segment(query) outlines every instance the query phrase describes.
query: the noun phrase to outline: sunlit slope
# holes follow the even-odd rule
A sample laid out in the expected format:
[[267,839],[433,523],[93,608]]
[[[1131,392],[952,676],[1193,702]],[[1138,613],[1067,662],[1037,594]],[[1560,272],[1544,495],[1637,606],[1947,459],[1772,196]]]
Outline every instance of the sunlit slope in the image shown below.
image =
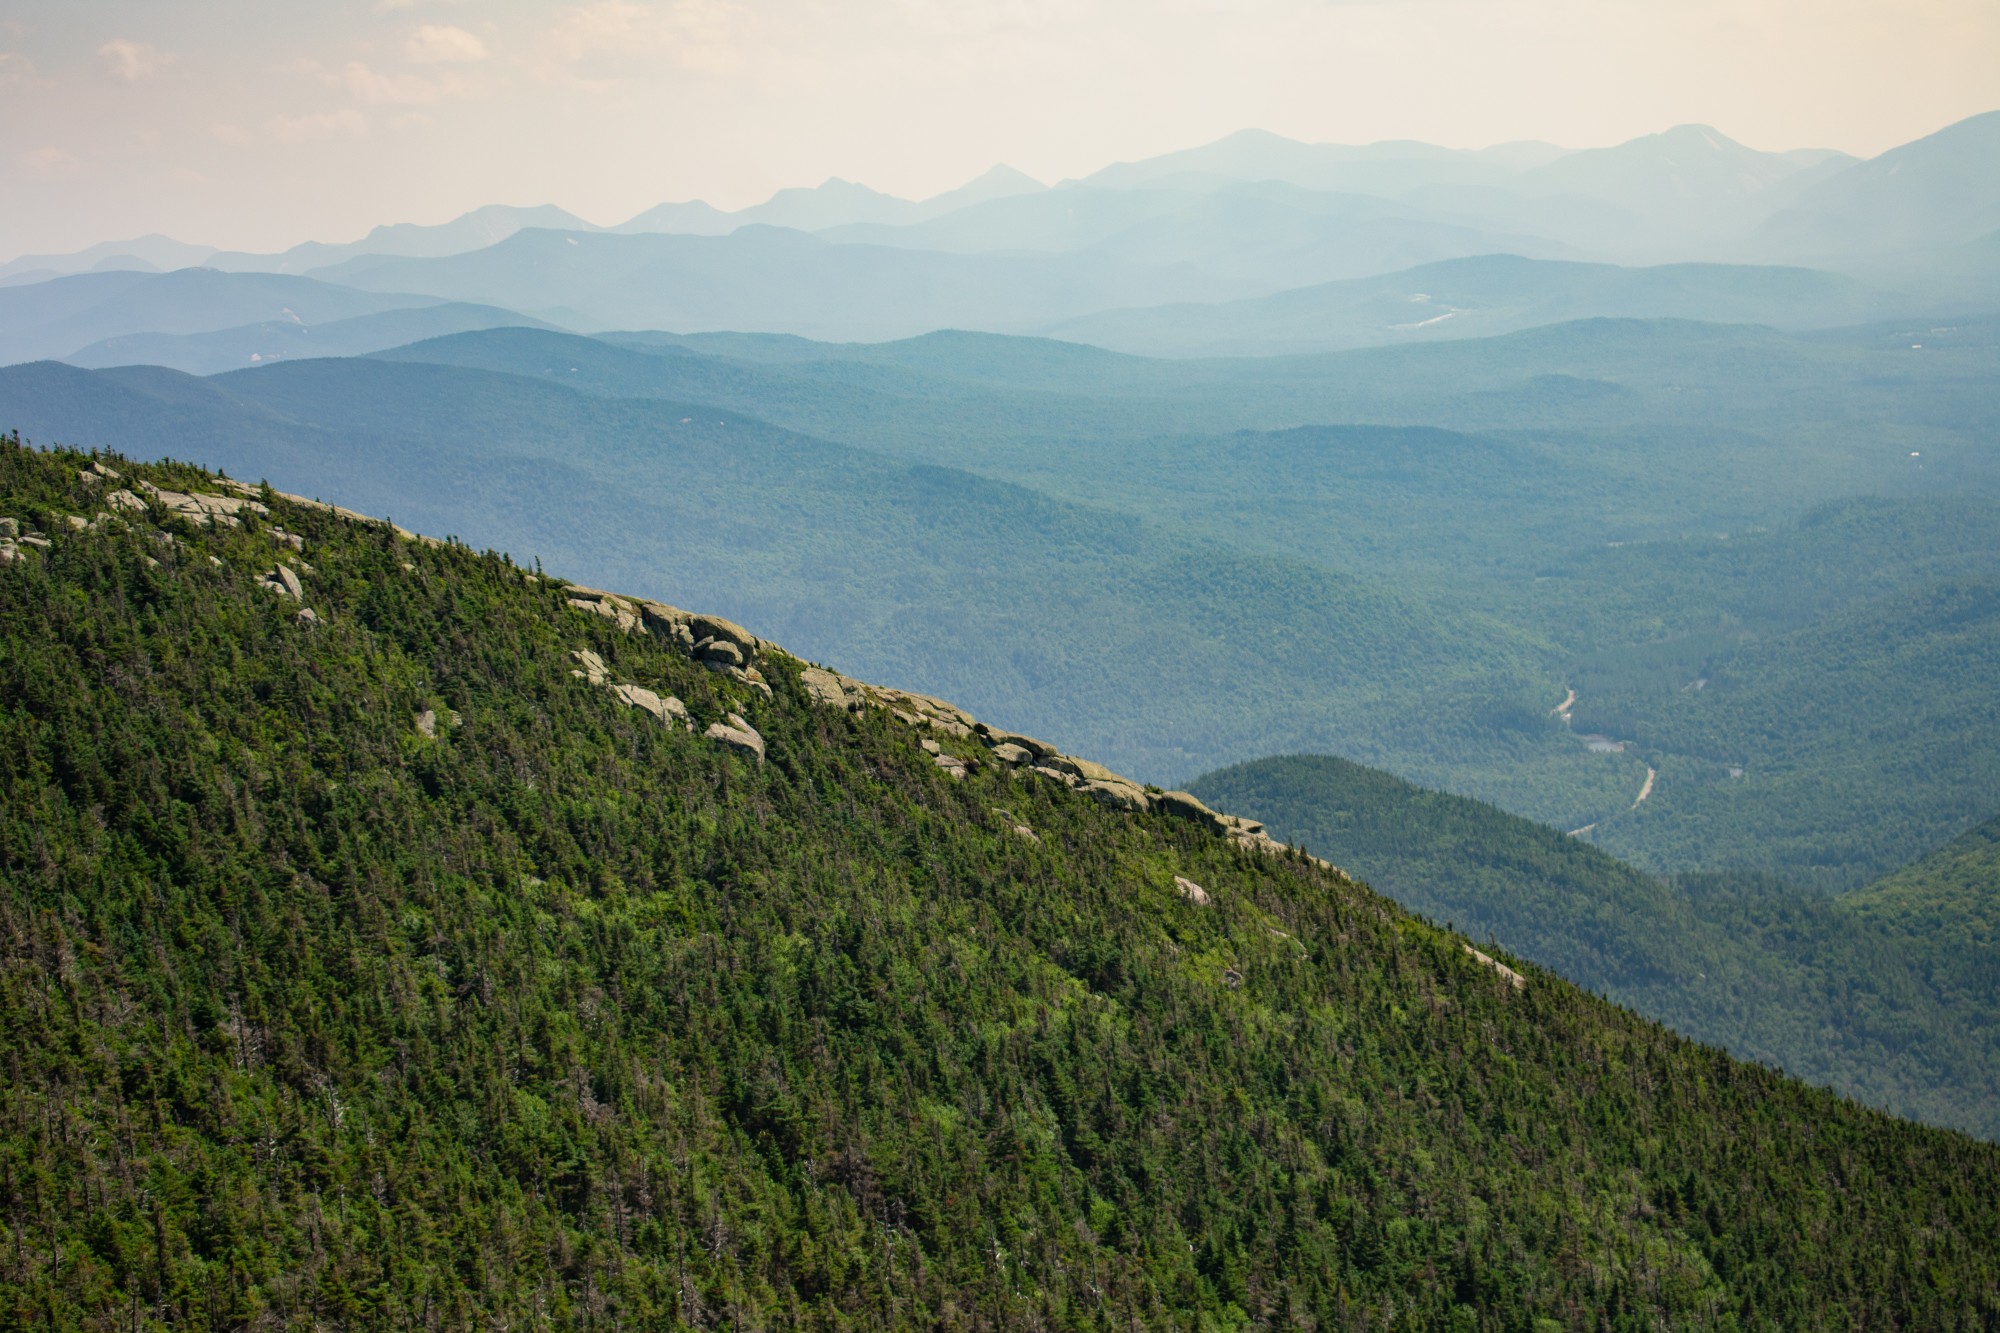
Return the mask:
[[[89,459],[0,450],[0,508],[22,534],[0,575],[0,856],[11,965],[0,972],[0,1133],[16,1246],[0,1285],[18,1321],[232,1327],[257,1318],[355,1328],[406,1322],[1128,1326],[1263,1321],[1572,1324],[1612,1309],[1637,1322],[1976,1327],[2000,1314],[2000,1160],[1990,1146],[1883,1117],[1676,1038],[1531,966],[1519,988],[1439,931],[1308,860],[1247,850],[1172,815],[1132,815],[990,761],[954,779],[919,744],[982,757],[980,742],[810,701],[794,661],[767,644],[758,659],[773,694],[698,666],[670,639],[572,607],[560,583],[460,546],[434,546],[266,494],[231,526],[196,523],[144,485],[242,498],[189,468],[80,480]],[[692,729],[625,701],[613,682],[683,699]],[[761,733],[762,763],[707,731],[730,715]]]
[[[1330,755],[1299,755],[1259,760],[1206,775],[1192,789],[1215,806],[1252,815],[1416,911],[1513,950],[1678,1029],[1901,1113],[2000,1137],[2000,1013],[1990,953],[1993,879],[1919,874],[1933,894],[1898,893],[1896,876],[1877,890],[1836,899],[1769,880],[1707,878],[1682,885],[1648,876],[1585,842],[1479,802],[1430,790]],[[1990,847],[1970,836],[1922,866],[1970,863]]]
[[1934,986],[1964,1012],[1984,1015],[1989,1022],[2000,1021],[2000,819],[1982,824],[1916,862],[1840,899],[1841,905],[1883,931],[1905,940],[1925,965]]

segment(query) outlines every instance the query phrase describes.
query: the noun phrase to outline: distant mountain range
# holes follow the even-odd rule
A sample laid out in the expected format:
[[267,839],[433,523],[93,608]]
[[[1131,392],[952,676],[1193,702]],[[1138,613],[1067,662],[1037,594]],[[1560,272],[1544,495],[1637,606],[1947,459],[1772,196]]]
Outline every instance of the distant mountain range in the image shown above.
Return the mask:
[[206,259],[207,266],[232,271],[301,274],[362,256],[440,257],[484,248],[498,243],[527,227],[538,227],[593,231],[598,228],[564,210],[548,205],[526,208],[495,205],[482,207],[442,225],[399,224],[378,226],[359,241],[345,244],[302,243],[276,255],[220,251]]
[[1490,255],[1429,264],[1398,273],[1295,289],[1251,300],[1098,313],[1051,327],[1052,335],[1135,354],[1168,356],[1297,354],[1357,347],[1486,336],[1581,318],[1610,317],[1673,318],[1805,328],[1861,323],[1909,308],[1911,299],[1837,274],[1798,268],[1681,264],[1641,268],[1531,260],[1509,255]]
[[[1125,229],[1192,209],[1180,229],[1205,241],[1190,262],[1213,269],[1231,249],[1262,245],[1281,219],[1301,213],[1322,220],[1321,248],[1359,248],[1345,264],[1282,274],[1266,290],[1383,272],[1418,262],[1494,251],[1612,261],[1741,260],[1845,264],[1924,247],[1964,244],[2000,228],[2000,111],[1964,121],[1864,162],[1828,149],[1760,152],[1706,125],[1685,125],[1610,147],[1570,151],[1546,143],[1509,143],[1471,152],[1400,140],[1359,146],[1303,143],[1253,129],[1198,147],[1107,168],[1051,188],[1003,164],[957,189],[918,202],[836,177],[812,188],[783,189],[764,203],[730,213],[700,201],[661,204],[607,229],[553,207],[484,207],[441,225],[396,224],[341,245],[310,242],[276,254],[221,253],[156,237],[102,245],[67,256],[24,256],[0,267],[0,279],[78,273],[99,267],[167,268],[202,262],[221,268],[302,274],[364,256],[437,258],[495,245],[526,228],[716,236],[751,226],[779,226],[849,242],[993,254],[1119,244]],[[1361,219],[1413,233],[1399,245],[1350,234]],[[1227,196],[1228,209],[1202,208],[1206,196]],[[1311,239],[1288,248],[1310,254]]]
[[[91,366],[138,358],[204,373],[306,354],[359,354],[450,332],[515,324],[580,330],[763,331],[834,341],[888,341],[948,328],[1046,336],[1171,357],[1279,355],[1476,336],[1589,317],[1679,318],[1807,329],[1918,315],[1954,318],[2000,307],[2000,111],[1861,162],[1829,150],[1758,152],[1700,124],[1576,153],[1534,142],[1464,152],[1420,143],[1306,144],[1254,130],[1048,187],[1005,165],[932,199],[908,201],[838,177],[732,213],[698,201],[664,204],[608,229],[554,207],[484,207],[442,225],[384,225],[354,243],[306,243],[274,255],[208,251],[155,236],[59,256],[25,256],[0,269],[0,361],[60,357]],[[196,264],[209,273],[140,284],[137,275]],[[422,307],[447,308],[423,319],[374,317]]]

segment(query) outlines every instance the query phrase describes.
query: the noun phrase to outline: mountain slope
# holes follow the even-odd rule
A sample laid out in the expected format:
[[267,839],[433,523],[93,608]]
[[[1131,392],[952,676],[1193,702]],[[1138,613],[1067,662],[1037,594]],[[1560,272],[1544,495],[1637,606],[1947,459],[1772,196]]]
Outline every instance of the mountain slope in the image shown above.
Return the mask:
[[549,205],[526,207],[486,205],[442,224],[389,224],[373,227],[363,239],[348,243],[305,242],[275,255],[220,251],[204,261],[211,267],[229,271],[299,274],[363,256],[439,257],[480,249],[497,243],[528,227],[581,231],[598,230],[593,225],[560,208]]
[[945,214],[931,222],[901,226],[859,225],[825,231],[828,240],[936,250],[964,254],[1016,251],[1095,254],[1099,259],[1185,270],[1236,281],[1266,293],[1336,280],[1372,276],[1442,259],[1507,251],[1558,257],[1562,249],[1534,236],[1472,226],[1385,199],[1305,190],[1279,182],[1236,182],[1178,177],[1129,191],[1073,189],[1011,197]]
[[[1419,736],[1444,754],[1493,749],[1525,768],[1569,748],[1563,738],[1524,739],[1481,718],[1493,698],[1535,700],[1554,689],[1539,643],[1475,613],[1437,614],[1419,590],[1173,534],[1112,510],[1076,505],[957,469],[906,463],[688,401],[598,398],[547,380],[425,364],[326,360],[283,364],[203,381],[142,368],[96,374],[38,365],[0,372],[0,417],[41,439],[130,442],[130,448],[176,457],[198,444],[231,470],[280,469],[317,494],[337,494],[408,524],[559,563],[596,582],[665,594],[671,588],[783,635],[802,650],[995,711],[1149,778],[1171,780],[1304,734],[1367,753],[1393,735]],[[1221,685],[1233,694],[1227,711],[1197,706]]]
[[445,299],[495,304],[580,328],[748,329],[844,340],[901,337],[953,326],[1021,329],[1135,299],[1151,291],[1195,300],[1236,294],[1241,288],[1215,279],[1074,257],[964,256],[862,245],[834,245],[803,232],[752,225],[722,236],[572,234],[529,229],[487,249],[440,259],[360,259],[318,270],[319,278],[371,291],[418,290]]
[[[1686,686],[1634,708],[1625,698],[1580,699],[1574,715],[1579,730],[1627,738],[1675,787],[1675,800],[1651,801],[1602,825],[1591,835],[1609,850],[1659,870],[1676,864],[1765,871],[1831,891],[1865,882],[1995,813],[1994,782],[2000,775],[2000,698],[1992,688],[2000,652],[2000,579],[1983,577],[1918,584],[1820,616],[1803,628],[1746,643]],[[1698,859],[1716,841],[1734,848],[1729,858]]]
[[[0,510],[55,535],[0,568],[0,888],[8,966],[0,972],[0,1153],[16,1245],[0,1279],[10,1317],[221,1329],[257,1318],[343,1328],[418,1323],[1121,1327],[1269,1323],[1501,1327],[1589,1322],[1976,1327],[2000,1315],[2000,1152],[1957,1136],[1900,1123],[1697,1047],[1530,968],[1521,985],[1332,871],[1220,839],[1188,819],[1117,812],[944,729],[923,737],[980,765],[954,779],[889,712],[816,704],[798,662],[750,640],[773,694],[695,665],[669,635],[619,626],[504,562],[265,494],[233,527],[191,524],[158,499],[79,533],[60,520],[141,476],[79,481],[83,458],[0,449]],[[662,721],[589,677],[679,695],[696,724],[743,714],[766,754]],[[302,603],[269,587],[277,522],[303,542]],[[144,476],[168,489],[242,497],[185,467]]]
[[1639,219],[1645,228],[1680,238],[1709,237],[1734,229],[1765,209],[1760,206],[1786,182],[1801,172],[1820,169],[1841,155],[1760,152],[1746,147],[1706,125],[1684,125],[1608,148],[1578,151],[1524,174],[1520,186],[1529,192],[1580,195],[1608,202]]
[[189,334],[138,333],[104,339],[63,356],[68,364],[91,368],[125,365],[155,365],[202,376],[279,360],[362,355],[426,339],[490,329],[548,328],[540,321],[496,307],[447,302],[311,324],[293,320],[266,321],[241,327]]
[[440,304],[435,298],[351,289],[296,276],[256,273],[226,273],[212,269],[186,269],[164,274],[114,273],[79,275],[24,287],[0,288],[0,364],[59,357],[105,340],[146,334],[175,336],[210,332],[270,321],[314,325],[386,312]]
[[1481,337],[1587,318],[1670,318],[1808,328],[1850,324],[1888,315],[1908,303],[1906,298],[1843,276],[1798,268],[1682,264],[1635,268],[1490,254],[1426,264],[1403,271],[1299,288],[1251,299],[1208,305],[1178,305],[1100,312],[1049,327],[1050,335],[1135,354],[1190,357],[1289,355],[1373,346]]
[[2000,1138],[2000,997],[1991,962],[1991,896],[1954,916],[1979,927],[1942,926],[1913,898],[1899,911],[1895,888],[1833,900],[1776,883],[1708,878],[1687,887],[1655,879],[1575,838],[1479,802],[1423,788],[1333,756],[1297,755],[1257,761],[1210,773],[1190,786],[1206,802],[1264,820],[1279,837],[1303,844],[1410,908],[1527,957],[1674,1028],[1900,1113]]
[[780,190],[762,204],[727,213],[700,201],[664,203],[639,214],[612,230],[624,233],[668,233],[698,235],[725,235],[741,226],[761,224],[811,231],[831,230],[849,226],[872,226],[890,230],[1003,197],[1042,191],[1047,187],[1002,163],[964,185],[917,203],[833,177],[818,187]]
[[1762,225],[1750,240],[1760,253],[1799,256],[1870,258],[1906,251],[1969,244],[2000,229],[2000,110],[1975,116],[1835,174],[1802,193],[1792,206]]
[[1172,152],[1136,162],[1112,164],[1084,178],[1075,185],[1095,189],[1129,189],[1192,174],[1216,176],[1245,181],[1282,181],[1308,189],[1349,191],[1393,197],[1424,185],[1497,181],[1512,176],[1516,163],[1562,152],[1547,145],[1516,145],[1490,153],[1460,151],[1412,141],[1389,141],[1367,145],[1307,144],[1262,130],[1245,130],[1196,148]]
[[10,279],[26,273],[40,273],[50,277],[102,270],[106,267],[127,268],[143,271],[176,269],[200,264],[215,252],[213,247],[187,244],[158,233],[136,238],[102,243],[67,254],[25,254],[0,264],[0,279]]
[[1964,1011],[1983,1015],[1988,1022],[2000,1024],[2000,818],[1980,825],[1920,860],[1840,899],[1842,906],[1880,929],[1898,935],[1921,958],[1933,983]]

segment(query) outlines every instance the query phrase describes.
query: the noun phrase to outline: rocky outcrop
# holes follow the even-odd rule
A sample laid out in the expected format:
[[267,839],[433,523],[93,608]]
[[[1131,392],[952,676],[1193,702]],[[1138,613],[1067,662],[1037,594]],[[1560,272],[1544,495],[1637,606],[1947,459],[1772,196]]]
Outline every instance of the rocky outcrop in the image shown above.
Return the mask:
[[[798,680],[816,705],[852,713],[877,709],[902,725],[926,732],[921,744],[937,768],[960,780],[985,765],[1005,773],[1026,773],[1067,787],[1107,807],[1132,814],[1182,819],[1249,852],[1296,857],[1338,874],[1337,867],[1273,839],[1257,821],[1215,812],[1189,793],[1152,788],[1034,738],[978,721],[970,713],[934,696],[865,683],[817,665],[802,664]],[[772,691],[759,663],[779,650],[727,618],[686,611],[668,604],[575,585],[558,585],[569,608],[609,620],[621,633],[652,635],[703,666],[770,697]],[[338,506],[222,479],[230,495],[171,492],[140,481],[134,485],[154,503],[193,522],[238,526],[241,513],[270,514],[263,495],[358,522],[383,523],[403,539],[436,546],[444,543]],[[692,730],[694,723],[682,701],[633,683],[614,681],[600,655],[583,648],[570,654],[577,665],[572,674],[669,726]],[[706,737],[764,763],[767,749],[762,735],[737,712],[706,728]],[[24,547],[48,547],[45,536],[20,533],[17,520],[0,520],[0,564],[27,558]],[[304,597],[297,573],[280,564],[262,580],[295,601]],[[1518,989],[1527,984],[1519,973],[1467,944],[1465,952]],[[1198,907],[1213,901],[1200,885],[1176,875],[1175,892]],[[131,490],[119,490],[106,496],[113,509],[147,505]],[[437,714],[427,709],[416,717],[418,730],[435,736]],[[274,527],[273,538],[300,551],[303,539]],[[1010,819],[1009,827],[1026,841],[1040,841],[1032,829]],[[90,473],[104,481],[119,480],[119,474],[99,464]]]
[[1468,944],[1463,946],[1465,952],[1480,964],[1493,970],[1504,980],[1518,990],[1526,988],[1526,979],[1520,973]]
[[646,632],[674,646],[709,669],[741,681],[769,697],[769,685],[755,664],[765,644],[736,623],[723,618],[688,612],[666,604],[576,585],[566,585],[562,590],[570,608],[609,619],[622,633]]
[[[979,721],[962,709],[932,696],[867,684],[817,665],[803,667],[799,676],[808,696],[820,705],[855,712],[874,707],[908,727],[983,746],[982,758],[1001,770],[1028,773],[1068,787],[1110,808],[1133,814],[1155,813],[1187,820],[1247,850],[1269,854],[1298,855],[1320,867],[1337,872],[1338,868],[1271,838],[1259,821],[1218,813],[1187,792],[1152,789],[1086,758],[1064,754],[1045,742]],[[946,751],[928,736],[921,742],[936,766],[962,779],[980,761]]]
[[303,600],[303,587],[297,574],[287,566],[280,564],[262,575],[260,581],[275,591],[296,600]]
[[644,687],[633,684],[619,684],[611,687],[614,694],[629,705],[651,714],[664,724],[692,730],[692,720],[686,708],[678,698],[670,695],[664,696]]
[[671,695],[663,696],[652,690],[635,684],[613,680],[601,656],[594,651],[583,649],[571,652],[571,660],[578,664],[572,671],[572,675],[595,687],[605,688],[627,705],[652,715],[665,725],[692,731],[692,719],[682,701]]
[[[388,521],[342,507],[299,495],[271,489],[268,494],[289,504],[361,523],[386,526],[401,539],[432,547],[439,547],[445,544],[442,540],[418,534]],[[234,493],[235,497],[245,501],[256,502],[255,512],[264,513],[268,512],[259,500],[267,492],[265,488],[226,478],[220,478],[220,484]],[[201,498],[216,500],[230,498],[210,496]]]
[[749,723],[736,713],[730,713],[725,722],[710,724],[705,733],[707,737],[754,758],[760,764],[764,762],[766,753],[764,739]]
[[270,513],[267,506],[245,494],[222,495],[209,493],[185,493],[162,489],[148,482],[142,481],[136,484],[151,500],[171,513],[199,526],[241,526],[241,513],[248,512],[262,516]]

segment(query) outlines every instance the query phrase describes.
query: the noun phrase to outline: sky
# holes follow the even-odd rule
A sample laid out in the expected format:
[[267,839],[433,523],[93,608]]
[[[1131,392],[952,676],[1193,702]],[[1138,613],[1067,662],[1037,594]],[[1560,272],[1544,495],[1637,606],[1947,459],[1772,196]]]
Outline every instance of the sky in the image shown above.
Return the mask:
[[663,201],[699,198],[730,209],[836,175],[910,198],[940,193],[1003,161],[1049,183],[1254,127],[1317,143],[1412,138],[1463,148],[1529,138],[1588,148],[1699,121],[1757,148],[1832,147],[1867,156],[2000,104],[2000,0],[679,0],[0,0],[0,255],[60,251],[152,232],[228,249],[276,250],[305,239],[352,241],[378,222],[440,222],[483,203],[554,203],[606,225]]

